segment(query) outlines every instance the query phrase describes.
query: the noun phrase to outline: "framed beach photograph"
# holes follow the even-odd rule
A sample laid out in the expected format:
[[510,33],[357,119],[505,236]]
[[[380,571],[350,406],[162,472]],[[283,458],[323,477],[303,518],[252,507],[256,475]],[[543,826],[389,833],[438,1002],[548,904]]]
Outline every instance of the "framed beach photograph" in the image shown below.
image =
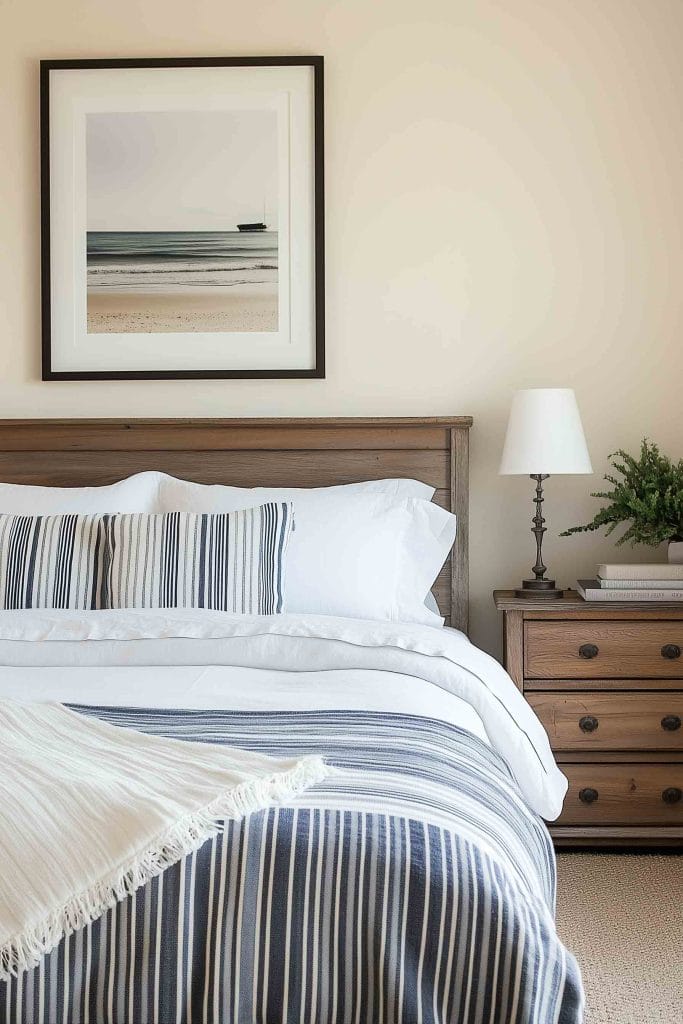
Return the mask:
[[322,378],[324,368],[323,57],[259,57],[41,61],[42,298],[43,379]]

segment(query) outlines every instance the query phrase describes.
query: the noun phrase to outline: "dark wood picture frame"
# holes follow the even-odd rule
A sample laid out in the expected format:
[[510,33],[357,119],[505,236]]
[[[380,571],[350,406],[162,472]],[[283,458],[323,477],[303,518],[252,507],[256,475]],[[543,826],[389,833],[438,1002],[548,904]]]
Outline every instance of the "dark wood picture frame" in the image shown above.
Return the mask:
[[[207,379],[323,379],[325,375],[325,261],[324,210],[324,58],[320,56],[261,56],[257,57],[208,57],[40,60],[40,157],[41,179],[41,297],[42,319],[42,380],[172,380]],[[314,296],[315,366],[303,369],[157,370],[58,371],[52,365],[51,243],[50,152],[50,71],[59,69],[176,68],[311,66],[313,73],[314,183]]]

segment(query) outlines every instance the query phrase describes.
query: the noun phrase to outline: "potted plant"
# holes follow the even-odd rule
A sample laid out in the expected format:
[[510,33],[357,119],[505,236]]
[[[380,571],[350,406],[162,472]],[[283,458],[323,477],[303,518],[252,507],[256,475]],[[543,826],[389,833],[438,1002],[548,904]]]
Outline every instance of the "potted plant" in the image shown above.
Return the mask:
[[606,500],[608,504],[601,508],[590,523],[563,531],[561,537],[584,531],[595,531],[604,526],[608,536],[620,523],[629,523],[628,530],[615,542],[620,545],[626,542],[656,546],[667,541],[669,562],[683,562],[683,460],[673,462],[668,456],[661,454],[657,445],[645,439],[641,443],[640,458],[635,458],[621,449],[609,456],[611,465],[617,476],[606,474],[604,479],[613,486],[611,491],[595,492],[590,496]]

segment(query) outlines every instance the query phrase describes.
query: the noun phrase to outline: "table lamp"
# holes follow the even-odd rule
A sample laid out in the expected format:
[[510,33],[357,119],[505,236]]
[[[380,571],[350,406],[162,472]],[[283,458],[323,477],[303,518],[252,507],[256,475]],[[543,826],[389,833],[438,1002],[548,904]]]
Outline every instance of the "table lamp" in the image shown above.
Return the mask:
[[534,578],[523,580],[521,588],[514,590],[517,597],[540,599],[554,599],[562,596],[563,591],[555,587],[555,580],[546,578],[546,568],[542,559],[542,544],[546,521],[542,515],[543,483],[551,474],[589,474],[593,473],[574,390],[566,388],[535,388],[517,391],[513,398],[499,472],[503,475],[526,474],[536,481],[535,514],[531,531],[536,538],[536,562],[533,568]]

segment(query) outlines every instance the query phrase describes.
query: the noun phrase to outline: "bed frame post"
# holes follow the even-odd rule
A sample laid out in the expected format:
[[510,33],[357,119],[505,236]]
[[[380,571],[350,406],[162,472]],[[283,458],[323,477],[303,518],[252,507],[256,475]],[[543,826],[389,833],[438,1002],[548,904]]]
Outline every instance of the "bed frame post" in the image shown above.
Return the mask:
[[455,427],[450,429],[450,473],[451,507],[457,518],[456,537],[451,565],[451,625],[467,634],[469,622],[468,610],[469,602],[469,429]]

